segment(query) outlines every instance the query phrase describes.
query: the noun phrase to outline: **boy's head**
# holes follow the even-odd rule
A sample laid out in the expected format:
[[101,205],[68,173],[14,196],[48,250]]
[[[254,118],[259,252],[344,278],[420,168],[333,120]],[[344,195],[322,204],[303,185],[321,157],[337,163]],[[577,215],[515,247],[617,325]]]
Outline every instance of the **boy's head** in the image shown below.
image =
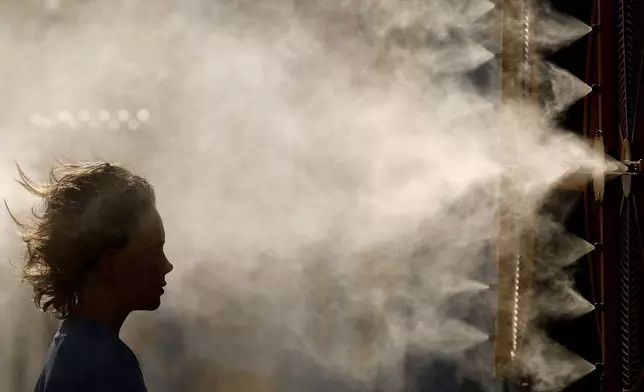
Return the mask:
[[30,192],[42,199],[42,209],[29,224],[18,223],[26,249],[22,267],[23,279],[33,286],[35,303],[45,311],[53,312],[60,318],[67,318],[85,297],[100,297],[124,313],[136,310],[153,310],[159,307],[166,274],[173,270],[163,251],[165,235],[162,221],[156,209],[154,188],[144,179],[115,164],[84,162],[73,164],[59,164],[52,169],[49,183],[41,186],[36,184],[21,171],[19,183]]

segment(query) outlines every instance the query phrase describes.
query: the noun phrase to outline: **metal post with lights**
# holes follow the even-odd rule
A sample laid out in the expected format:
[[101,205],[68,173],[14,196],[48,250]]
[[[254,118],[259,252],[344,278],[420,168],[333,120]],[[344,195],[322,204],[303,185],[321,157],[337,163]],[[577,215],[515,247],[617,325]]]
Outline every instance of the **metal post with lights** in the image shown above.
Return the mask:
[[[498,308],[495,341],[495,375],[500,378],[507,378],[513,371],[512,367],[519,352],[526,322],[524,310],[529,307],[530,277],[534,261],[534,232],[528,228],[535,223],[528,221],[532,218],[515,213],[512,208],[520,194],[513,187],[515,173],[509,173],[500,185],[499,236],[497,252],[498,272]],[[534,27],[534,13],[532,0],[502,0],[502,9],[501,93],[503,103],[527,103],[535,100],[535,88],[537,77],[533,65],[536,54],[535,49],[531,44],[531,37]],[[517,152],[514,158],[519,159]]]

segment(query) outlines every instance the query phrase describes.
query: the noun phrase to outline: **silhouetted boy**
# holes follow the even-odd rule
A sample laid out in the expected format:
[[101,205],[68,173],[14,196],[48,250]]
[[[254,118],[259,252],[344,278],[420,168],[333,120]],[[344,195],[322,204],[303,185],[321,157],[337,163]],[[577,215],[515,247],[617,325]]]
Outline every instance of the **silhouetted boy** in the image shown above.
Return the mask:
[[36,392],[110,391],[146,391],[145,383],[136,357],[127,345],[119,339],[119,330],[130,312],[138,310],[154,310],[158,308],[165,283],[165,276],[173,267],[164,254],[165,233],[162,221],[155,205],[155,195],[152,186],[144,179],[115,164],[86,162],[74,164],[62,164],[52,168],[50,184],[40,186],[29,179],[20,170],[20,183],[26,189],[43,200],[43,209],[28,225],[17,222],[26,248],[22,269],[23,279],[33,287],[35,304],[44,311],[53,313],[63,321],[51,344],[46,363],[35,388]]

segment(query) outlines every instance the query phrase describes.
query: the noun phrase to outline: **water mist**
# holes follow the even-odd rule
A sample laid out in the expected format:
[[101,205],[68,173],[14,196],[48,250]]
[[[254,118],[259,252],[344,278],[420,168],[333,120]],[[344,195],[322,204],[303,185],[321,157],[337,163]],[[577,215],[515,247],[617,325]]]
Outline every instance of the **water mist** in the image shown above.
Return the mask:
[[[511,205],[518,222],[536,215],[547,195],[575,161],[598,165],[603,161],[579,139],[554,127],[547,112],[522,102],[501,104],[495,88],[498,58],[489,34],[499,11],[488,1],[462,0],[250,1],[20,1],[0,1],[0,69],[4,92],[0,117],[0,191],[14,211],[25,218],[33,201],[11,179],[15,176],[14,159],[28,172],[42,175],[57,157],[118,161],[154,183],[167,233],[167,253],[175,265],[161,309],[153,314],[136,314],[126,323],[123,337],[138,353],[150,390],[356,391],[413,389],[415,373],[440,391],[463,390],[469,382],[489,391],[500,390],[492,375],[496,309],[496,246],[499,233],[499,183],[510,181],[519,198]],[[9,263],[0,268],[0,304],[6,317],[0,328],[2,344],[29,359],[20,376],[35,382],[52,328],[29,304],[27,288],[19,288]],[[580,314],[589,308],[558,270],[589,250],[584,242],[565,237],[567,244],[545,248],[537,264],[554,289],[546,294],[560,302],[560,309],[536,306],[538,315]],[[542,389],[559,388],[590,371],[581,359],[569,357],[535,330],[528,356],[523,358]],[[586,85],[555,69],[550,109],[556,113],[585,94]],[[554,47],[583,35],[586,29],[558,15],[549,19],[539,44]],[[18,261],[17,237],[4,210],[0,216],[3,256]],[[550,244],[565,231],[545,215],[537,227],[544,244]],[[488,89],[471,76],[476,69],[487,70]],[[572,370],[563,375],[551,373],[552,364],[569,363]],[[6,382],[31,388],[30,382],[0,375]],[[8,353],[0,361],[12,362]]]

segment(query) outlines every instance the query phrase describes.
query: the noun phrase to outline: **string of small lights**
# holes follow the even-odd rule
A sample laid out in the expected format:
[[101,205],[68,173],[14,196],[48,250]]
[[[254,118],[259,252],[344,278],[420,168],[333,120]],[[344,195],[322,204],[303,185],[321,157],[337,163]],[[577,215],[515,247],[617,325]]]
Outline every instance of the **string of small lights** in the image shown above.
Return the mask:
[[114,111],[103,109],[95,111],[85,110],[85,109],[75,112],[68,110],[61,110],[52,114],[34,113],[29,116],[29,124],[34,128],[43,130],[60,129],[88,129],[92,130],[101,129],[107,129],[115,131],[128,129],[134,131],[141,129],[150,119],[150,112],[146,109],[141,108],[135,111],[130,111],[126,109],[121,109]]

